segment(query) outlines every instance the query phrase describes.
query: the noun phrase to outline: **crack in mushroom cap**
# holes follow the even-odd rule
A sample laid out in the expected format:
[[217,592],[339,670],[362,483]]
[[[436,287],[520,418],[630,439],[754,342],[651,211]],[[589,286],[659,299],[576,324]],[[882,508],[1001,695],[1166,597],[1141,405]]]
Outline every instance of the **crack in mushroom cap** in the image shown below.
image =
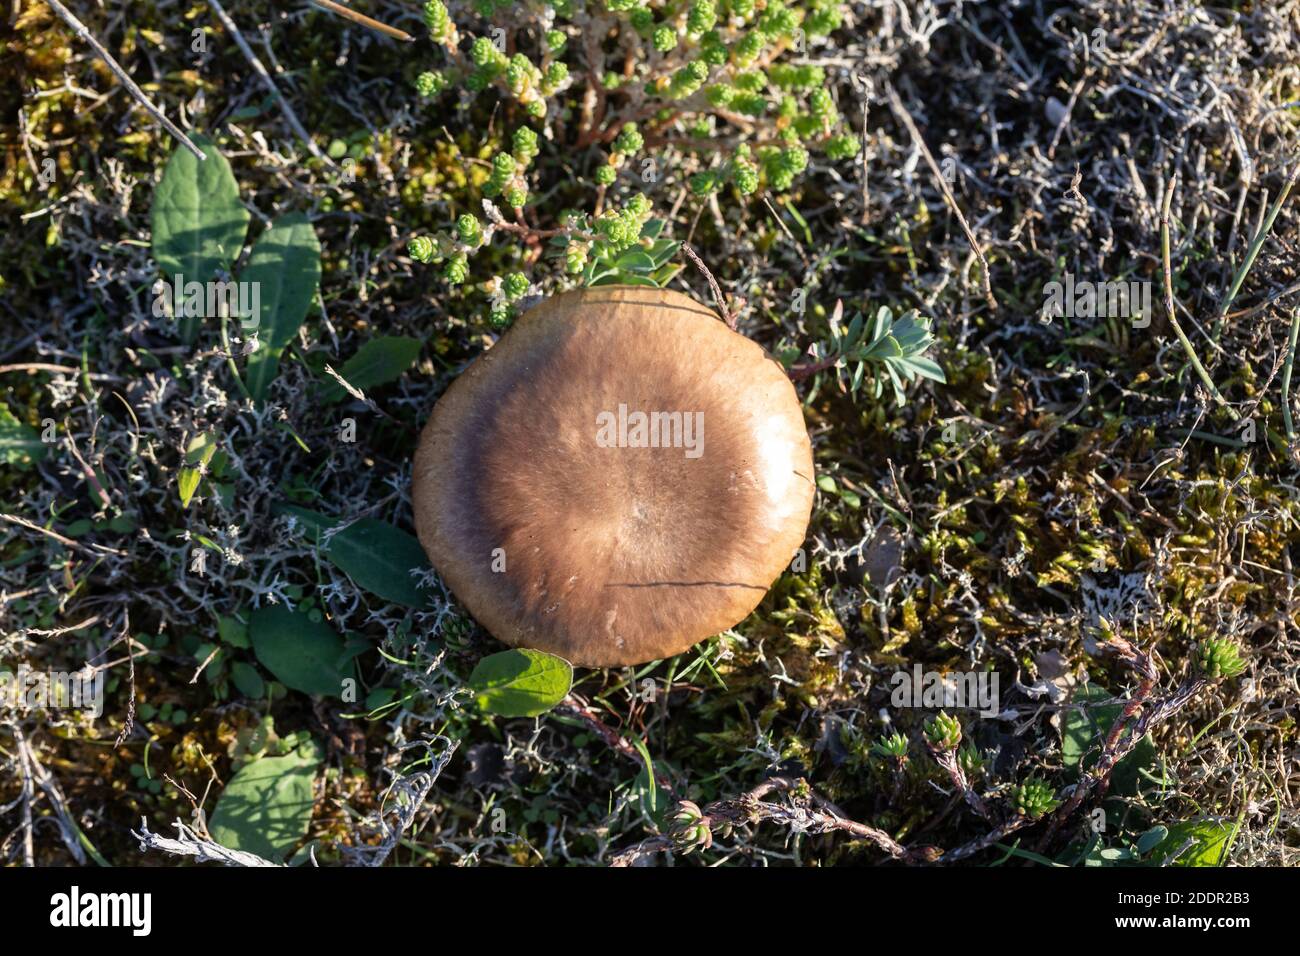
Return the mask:
[[[621,666],[670,657],[746,618],[787,566],[806,534],[814,491],[812,454],[800,404],[786,373],[760,346],[726,327],[711,310],[675,291],[633,287],[605,287],[560,294],[529,311],[449,387],[422,432],[414,466],[413,503],[418,536],[437,571],[480,623],[506,644],[548,651],[581,666]],[[680,413],[681,428],[672,417],[656,419],[662,447],[640,447],[656,430],[637,431],[635,413]]]

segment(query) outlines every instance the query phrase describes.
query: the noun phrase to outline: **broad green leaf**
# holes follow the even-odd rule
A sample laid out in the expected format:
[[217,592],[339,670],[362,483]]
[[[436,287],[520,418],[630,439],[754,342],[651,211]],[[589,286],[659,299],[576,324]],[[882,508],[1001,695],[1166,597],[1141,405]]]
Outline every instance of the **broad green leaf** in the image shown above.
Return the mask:
[[374,518],[361,518],[332,536],[325,553],[327,557],[360,587],[386,600],[412,607],[422,607],[428,604],[429,593],[419,588],[412,571],[429,571],[428,560],[416,537]]
[[[152,208],[152,252],[162,279],[171,285],[181,276],[183,283],[213,281],[223,272],[229,272],[243,245],[250,215],[239,201],[238,186],[229,165],[210,138],[192,133],[191,138],[208,157],[202,162],[183,146],[177,146],[167,164],[162,179],[154,192]],[[181,316],[179,322],[182,338],[188,343],[194,341],[198,328],[198,318]]]
[[236,661],[231,664],[231,679],[235,686],[244,696],[256,700],[261,699],[265,693],[265,682],[255,667],[243,661]]
[[622,254],[615,262],[615,267],[620,270],[635,273],[648,273],[653,271],[658,265],[648,252],[638,249],[633,249]]
[[1156,861],[1180,850],[1190,839],[1193,845],[1174,860],[1172,865],[1184,867],[1215,867],[1225,864],[1233,829],[1228,823],[1206,819],[1181,823],[1170,827],[1168,835],[1154,851],[1153,857]]
[[632,273],[621,273],[615,272],[606,274],[589,284],[593,287],[613,285],[624,285],[655,288],[659,286],[654,280],[645,276]]
[[[395,380],[413,364],[418,356],[421,342],[416,338],[399,336],[381,336],[366,342],[338,371],[345,380],[362,391]],[[327,398],[333,400],[346,395],[344,389],[331,379],[327,386]]]
[[237,648],[249,648],[251,644],[248,635],[248,626],[235,617],[219,616],[217,620],[219,638],[225,643]]
[[315,744],[309,743],[285,756],[259,758],[241,768],[228,783],[208,824],[209,832],[217,842],[230,848],[250,852],[275,862],[282,860],[285,854],[307,834],[313,810],[315,776],[320,760]]
[[319,544],[323,533],[338,524],[337,520],[306,508],[286,503],[275,503],[272,510],[276,513],[291,516],[303,530],[307,538],[314,544]]
[[39,431],[19,420],[6,405],[0,403],[0,464],[27,467],[43,459],[48,451],[47,446],[40,439]]
[[1121,710],[1120,705],[1114,704],[1098,707],[1095,702],[1108,699],[1112,696],[1097,685],[1089,684],[1079,688],[1064,713],[1062,724],[1062,759],[1064,764],[1076,777],[1080,771],[1085,757],[1090,753],[1094,759],[1102,742],[1102,733],[1107,731]]
[[565,698],[572,684],[572,666],[564,659],[532,649],[515,649],[494,654],[480,660],[469,678],[469,685],[476,693],[476,702],[485,712],[506,717],[536,716],[549,710]]
[[[1123,709],[1123,704],[1115,703],[1098,706],[1096,702],[1110,699],[1112,695],[1098,685],[1088,684],[1078,690],[1064,714],[1062,724],[1062,759],[1068,774],[1073,778],[1095,763],[1106,736]],[[1140,771],[1154,765],[1156,758],[1154,743],[1148,734],[1136,743],[1132,751],[1116,764],[1111,776],[1112,781],[1111,792],[1120,795],[1134,795],[1143,784]]]
[[[358,586],[388,601],[412,607],[425,607],[429,600],[428,592],[419,588],[412,571],[427,572],[430,566],[421,545],[413,535],[373,518],[361,518],[329,537],[324,554]],[[309,510],[290,505],[279,505],[276,510],[293,516],[306,528],[308,539],[318,544],[322,542],[325,530],[339,523]]]
[[305,318],[313,300],[320,277],[320,245],[311,224],[301,213],[282,216],[261,236],[253,248],[247,265],[239,276],[241,282],[256,283],[259,305],[256,329],[260,346],[249,358],[246,383],[252,397],[260,402],[277,373],[280,356],[293,339]]
[[313,695],[338,696],[342,689],[342,680],[349,675],[340,664],[345,651],[344,641],[325,620],[313,620],[309,612],[291,610],[282,605],[269,605],[253,611],[250,617],[249,633],[254,652],[260,663],[287,687]]

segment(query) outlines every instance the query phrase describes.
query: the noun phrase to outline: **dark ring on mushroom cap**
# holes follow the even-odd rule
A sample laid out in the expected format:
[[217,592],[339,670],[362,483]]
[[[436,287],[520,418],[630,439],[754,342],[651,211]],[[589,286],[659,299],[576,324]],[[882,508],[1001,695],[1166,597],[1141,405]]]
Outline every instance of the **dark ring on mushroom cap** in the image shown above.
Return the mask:
[[742,620],[755,608],[804,540],[814,492],[811,448],[798,398],[783,368],[758,345],[726,327],[712,311],[676,291],[634,287],[603,287],[562,294],[531,309],[448,388],[422,431],[413,475],[413,503],[418,536],[439,574],[479,621],[504,643],[548,651],[583,667],[629,665],[672,656]]

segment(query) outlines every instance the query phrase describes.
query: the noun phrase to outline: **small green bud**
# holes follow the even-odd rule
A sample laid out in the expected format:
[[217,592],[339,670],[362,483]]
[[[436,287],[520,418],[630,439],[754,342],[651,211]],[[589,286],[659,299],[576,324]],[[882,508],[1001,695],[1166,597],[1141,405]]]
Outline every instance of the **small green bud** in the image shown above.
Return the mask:
[[734,52],[736,63],[742,67],[747,67],[753,64],[760,56],[766,44],[768,39],[762,31],[756,29],[747,34],[736,44]]
[[806,17],[803,24],[806,34],[811,37],[826,35],[839,27],[842,21],[842,14],[839,4],[839,0],[822,0],[813,4],[814,8]]
[[692,5],[687,16],[686,27],[687,35],[693,39],[698,38],[712,30],[717,20],[717,9],[713,0],[697,0]]
[[595,172],[595,180],[598,185],[608,186],[614,183],[616,179],[617,173],[616,169],[611,165],[607,163],[598,167]]
[[506,328],[514,317],[515,311],[510,305],[503,305],[496,308],[492,309],[489,315],[489,322],[492,328],[499,330]]
[[563,62],[557,61],[548,65],[542,81],[542,92],[547,95],[554,93],[569,77],[569,67]]
[[422,263],[429,263],[437,256],[437,246],[433,239],[427,236],[418,236],[408,241],[408,252],[412,259]]
[[671,27],[665,26],[661,26],[654,31],[652,41],[655,49],[662,53],[669,52],[677,46],[677,34]]
[[453,28],[452,23],[446,7],[442,0],[428,0],[423,7],[423,15],[424,21],[430,32],[431,39],[441,44],[451,38]]
[[470,49],[470,58],[477,67],[494,67],[494,73],[499,72],[504,60],[504,56],[497,48],[489,37],[478,37],[473,42]]
[[629,21],[633,28],[639,34],[643,36],[648,35],[653,28],[654,20],[653,13],[646,7],[639,7],[631,11],[629,17]]
[[527,189],[520,185],[516,184],[505,190],[503,194],[503,198],[508,205],[513,208],[521,208],[526,204],[528,195]]
[[503,152],[499,152],[493,156],[493,178],[498,178],[502,180],[506,180],[514,176],[517,166],[516,160],[509,154]]
[[566,271],[570,274],[580,273],[586,265],[588,252],[588,244],[571,240],[565,251],[566,261]]
[[547,48],[551,54],[556,55],[562,52],[567,42],[567,36],[562,31],[555,29],[551,29],[546,32],[545,37],[545,41]]
[[463,253],[456,253],[448,259],[444,267],[443,275],[447,282],[452,285],[463,284],[468,276],[469,268],[467,255]]
[[520,166],[527,167],[539,152],[539,146],[537,134],[530,127],[518,127],[513,136],[513,157]]
[[825,151],[828,158],[835,161],[850,159],[858,154],[860,147],[860,143],[857,137],[849,135],[839,135],[831,138],[826,144]]
[[423,97],[432,97],[442,92],[447,86],[447,79],[441,71],[424,71],[417,77],[415,86],[418,93]]
[[729,0],[728,5],[728,9],[733,16],[743,20],[749,20],[754,14],[756,5],[755,0]]
[[614,142],[614,149],[619,152],[628,155],[638,152],[644,146],[644,141],[635,123],[629,122],[624,124],[621,131]]
[[512,302],[516,301],[525,295],[529,287],[529,281],[523,273],[516,272],[508,275],[503,282],[503,290],[507,299]]
[[482,228],[478,219],[472,214],[467,213],[461,215],[457,221],[457,230],[460,241],[466,245],[475,246],[479,245],[483,237]]

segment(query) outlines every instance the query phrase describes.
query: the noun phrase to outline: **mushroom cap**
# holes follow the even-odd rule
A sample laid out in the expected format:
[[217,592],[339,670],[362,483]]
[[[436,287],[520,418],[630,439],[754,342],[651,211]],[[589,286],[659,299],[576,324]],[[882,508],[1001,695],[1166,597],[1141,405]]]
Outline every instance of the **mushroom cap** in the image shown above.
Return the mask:
[[666,658],[740,622],[755,608],[804,540],[814,492],[812,454],[800,404],[786,372],[762,347],[728,328],[714,312],[679,292],[641,287],[596,287],[555,296],[529,311],[445,391],[423,430],[415,459],[412,496],[417,533],[436,570],[478,621],[505,644],[544,650],[583,666],[620,666]]

